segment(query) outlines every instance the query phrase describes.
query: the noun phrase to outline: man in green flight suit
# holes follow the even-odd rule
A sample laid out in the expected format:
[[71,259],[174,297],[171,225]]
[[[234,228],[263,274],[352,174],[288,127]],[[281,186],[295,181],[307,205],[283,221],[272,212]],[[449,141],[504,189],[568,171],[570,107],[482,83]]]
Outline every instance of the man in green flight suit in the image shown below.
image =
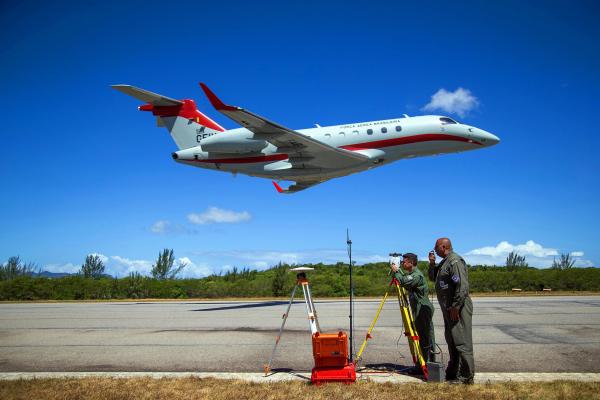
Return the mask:
[[[400,285],[408,291],[410,305],[414,319],[419,341],[422,356],[425,362],[435,361],[435,341],[434,328],[432,320],[433,314],[433,306],[428,298],[429,292],[427,280],[423,274],[417,267],[417,256],[412,253],[407,253],[403,255],[402,268],[392,263],[391,268]],[[418,372],[422,370],[418,366],[413,372]]]
[[446,370],[446,380],[468,384],[473,383],[475,373],[472,334],[472,323],[473,305],[469,294],[468,273],[465,261],[461,256],[453,252],[452,245],[448,238],[441,238],[436,241],[435,252],[442,260],[439,264],[435,263],[436,259],[433,251],[429,253],[429,278],[434,281],[439,304],[443,315],[445,330],[445,337],[449,352],[449,361]]

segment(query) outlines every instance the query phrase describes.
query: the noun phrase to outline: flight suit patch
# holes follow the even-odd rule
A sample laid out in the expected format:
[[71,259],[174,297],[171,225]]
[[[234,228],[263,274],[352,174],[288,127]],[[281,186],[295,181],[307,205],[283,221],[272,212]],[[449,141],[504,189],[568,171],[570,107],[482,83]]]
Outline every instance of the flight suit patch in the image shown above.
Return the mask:
[[454,283],[458,283],[460,281],[460,277],[459,276],[455,274],[455,276],[454,274],[451,278]]
[[440,288],[443,290],[448,289],[449,285],[444,281],[440,280],[439,285],[440,283]]

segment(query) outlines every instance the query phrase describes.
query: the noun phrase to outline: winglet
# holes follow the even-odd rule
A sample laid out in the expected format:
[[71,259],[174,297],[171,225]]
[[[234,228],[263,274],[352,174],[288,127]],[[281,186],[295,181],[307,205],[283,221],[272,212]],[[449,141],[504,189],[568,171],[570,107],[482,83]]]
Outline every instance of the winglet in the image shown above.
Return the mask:
[[234,111],[239,109],[239,108],[227,105],[222,102],[204,83],[199,84],[204,92],[208,99],[215,109],[219,110],[228,111]]
[[283,190],[277,182],[273,181],[272,182],[276,189],[278,193],[283,193],[286,191],[284,190]]

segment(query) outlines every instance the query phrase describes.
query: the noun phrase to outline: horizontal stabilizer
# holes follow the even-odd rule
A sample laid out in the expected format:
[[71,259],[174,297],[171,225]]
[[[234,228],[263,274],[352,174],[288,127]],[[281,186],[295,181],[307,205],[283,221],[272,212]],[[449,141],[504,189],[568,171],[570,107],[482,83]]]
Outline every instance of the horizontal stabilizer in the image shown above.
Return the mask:
[[142,89],[132,86],[119,84],[121,85],[110,85],[115,89],[121,92],[131,96],[143,102],[151,104],[155,106],[168,106],[181,105],[184,103],[178,100],[167,97]]

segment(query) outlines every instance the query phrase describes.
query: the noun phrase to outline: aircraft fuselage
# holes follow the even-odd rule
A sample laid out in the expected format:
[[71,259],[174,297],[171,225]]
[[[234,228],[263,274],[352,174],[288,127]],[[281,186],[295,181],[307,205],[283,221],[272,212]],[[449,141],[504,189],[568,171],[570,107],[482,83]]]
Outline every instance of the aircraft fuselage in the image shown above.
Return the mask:
[[[198,132],[198,146],[174,152],[173,157],[177,162],[198,167],[279,180],[294,180],[299,177],[313,179],[328,179],[366,170],[387,164],[401,159],[467,151],[492,146],[499,142],[498,137],[481,129],[456,122],[448,117],[429,115],[312,128],[296,130],[301,134],[320,141],[328,145],[363,154],[369,157],[366,161],[337,168],[333,166],[311,165],[310,155],[304,161],[301,154],[295,153],[293,165],[290,161],[285,148],[278,148],[247,129],[241,128],[219,132]],[[300,162],[303,168],[297,168]]]

